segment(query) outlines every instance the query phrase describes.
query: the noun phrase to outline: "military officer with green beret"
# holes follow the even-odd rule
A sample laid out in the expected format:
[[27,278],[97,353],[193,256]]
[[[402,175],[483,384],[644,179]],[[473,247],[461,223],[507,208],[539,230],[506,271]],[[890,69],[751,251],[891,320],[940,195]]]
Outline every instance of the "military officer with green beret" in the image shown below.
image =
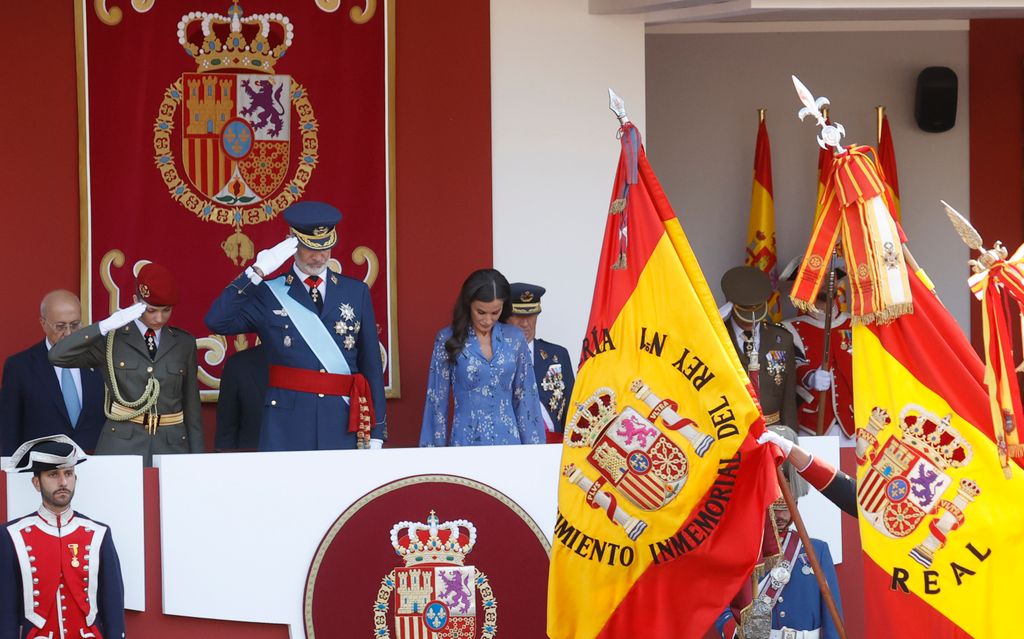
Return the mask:
[[757,394],[767,425],[782,424],[793,428],[797,426],[795,383],[796,356],[792,334],[781,325],[774,322],[768,317],[768,304],[772,291],[768,275],[756,268],[749,266],[738,266],[727,271],[721,281],[723,294],[732,307],[726,318],[726,325],[733,344]]
[[73,333],[53,346],[48,355],[52,365],[68,367],[96,367],[102,372],[106,388],[105,413],[107,420],[102,429],[95,454],[142,454],[145,466],[151,466],[153,454],[204,452],[200,399],[197,378],[197,348],[195,338],[187,332],[167,324],[178,298],[176,283],[167,268],[150,262],[141,268],[136,279],[134,305],[116,312],[107,318]]

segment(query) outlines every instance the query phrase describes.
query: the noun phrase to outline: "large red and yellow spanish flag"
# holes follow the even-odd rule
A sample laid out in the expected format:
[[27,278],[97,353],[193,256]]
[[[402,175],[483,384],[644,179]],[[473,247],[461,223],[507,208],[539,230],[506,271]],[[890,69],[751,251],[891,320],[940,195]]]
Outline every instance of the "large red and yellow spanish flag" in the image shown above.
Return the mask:
[[901,209],[896,159],[890,126],[887,116],[883,114],[880,121],[878,145],[878,162],[881,168],[886,186],[894,206],[891,211],[893,217],[897,222],[901,222]]
[[752,194],[746,248],[745,264],[757,268],[768,275],[772,284],[773,291],[768,303],[768,311],[774,321],[781,321],[781,307],[778,289],[777,257],[770,144],[765,120],[762,118],[759,124],[755,147]]
[[755,443],[764,423],[710,291],[680,225],[645,156],[637,128],[628,123],[620,129],[622,145],[596,281],[594,297],[572,401],[575,410],[567,422],[549,581],[548,636],[554,639],[701,637],[740,589],[760,556],[767,505],[778,495],[772,451]]
[[1024,473],[1016,463],[1009,464],[1010,479],[1004,477],[985,385],[984,366],[947,310],[916,276],[910,279],[914,311],[883,325],[854,326],[854,387],[858,461],[858,499],[863,550],[868,637],[901,635],[934,638],[969,637],[992,639],[1021,636],[1020,593],[1024,587]]

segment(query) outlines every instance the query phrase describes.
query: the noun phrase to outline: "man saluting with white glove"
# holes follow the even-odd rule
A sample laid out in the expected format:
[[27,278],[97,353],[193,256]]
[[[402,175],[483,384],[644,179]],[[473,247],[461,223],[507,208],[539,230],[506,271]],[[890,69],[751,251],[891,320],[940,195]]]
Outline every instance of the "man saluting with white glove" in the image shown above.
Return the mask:
[[[273,247],[260,251],[253,265],[231,282],[213,303],[206,316],[206,325],[215,333],[226,335],[256,332],[267,350],[270,364],[268,390],[265,398],[259,448],[264,451],[369,448],[380,448],[386,437],[383,371],[376,323],[368,286],[360,280],[347,277],[328,269],[332,248],[338,241],[336,226],[341,220],[341,213],[332,205],[316,202],[298,202],[283,212],[291,235]],[[273,274],[294,256],[291,266],[274,278]]]

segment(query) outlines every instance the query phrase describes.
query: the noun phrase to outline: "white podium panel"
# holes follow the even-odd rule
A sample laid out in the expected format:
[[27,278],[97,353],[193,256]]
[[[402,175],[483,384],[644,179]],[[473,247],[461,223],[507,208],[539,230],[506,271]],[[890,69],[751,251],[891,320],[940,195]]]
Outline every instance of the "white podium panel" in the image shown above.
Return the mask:
[[[93,456],[76,467],[77,481],[72,506],[74,510],[110,526],[121,566],[125,590],[125,606],[129,610],[145,611],[145,547],[143,499],[143,469],[141,456],[127,455],[123,456]],[[36,511],[41,503],[40,496],[31,483],[32,473],[5,473],[7,477],[7,521]]]
[[[810,536],[827,542],[834,564],[840,564],[843,560],[843,551],[841,521],[843,515],[842,511],[811,487],[808,494],[799,500],[799,508]],[[839,438],[835,436],[821,436],[819,437],[799,437],[800,446],[817,457],[826,461],[839,469],[840,459]]]
[[[499,490],[521,506],[551,541],[556,515],[561,445],[494,447],[157,456],[154,462],[160,469],[163,613],[215,619],[288,624],[292,638],[304,637],[303,597],[309,565],[326,532],[344,511],[365,494],[394,480],[421,474],[450,474],[475,480]],[[838,509],[814,492],[800,501],[811,535],[829,542],[836,563],[842,555]],[[839,451],[837,437],[803,440],[804,447],[838,466]]]
[[303,597],[309,565],[321,541],[336,519],[359,498],[383,484],[417,474],[451,474],[476,480],[504,493],[530,515],[549,538],[554,528],[560,445],[488,447],[157,456],[154,463],[160,468],[163,611],[168,614],[217,619],[289,624],[292,638],[304,637]]

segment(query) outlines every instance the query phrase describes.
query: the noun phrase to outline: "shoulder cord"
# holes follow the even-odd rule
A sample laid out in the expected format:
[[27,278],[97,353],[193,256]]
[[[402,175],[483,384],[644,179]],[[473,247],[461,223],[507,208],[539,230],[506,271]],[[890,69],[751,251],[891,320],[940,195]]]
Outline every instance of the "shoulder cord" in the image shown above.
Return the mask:
[[[108,376],[110,383],[105,388],[104,412],[107,419],[114,421],[129,421],[147,412],[156,416],[156,406],[159,395],[160,387],[159,381],[151,374],[144,390],[138,399],[134,401],[125,400],[118,389],[113,362],[113,347],[116,330],[110,330],[106,337],[106,360]],[[117,403],[134,410],[126,415],[115,415],[110,412],[111,403],[110,398],[111,389]]]

